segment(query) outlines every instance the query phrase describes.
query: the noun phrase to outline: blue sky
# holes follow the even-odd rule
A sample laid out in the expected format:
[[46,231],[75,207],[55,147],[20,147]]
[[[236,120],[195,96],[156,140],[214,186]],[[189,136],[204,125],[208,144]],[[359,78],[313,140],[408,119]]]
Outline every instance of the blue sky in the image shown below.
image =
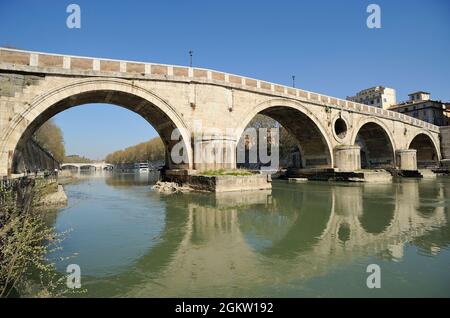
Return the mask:
[[[79,0],[63,1],[10,1],[0,0],[0,45],[10,45],[23,49],[69,54],[188,65],[188,49],[194,50],[194,65],[291,85],[291,76],[295,74],[297,87],[343,98],[361,89],[376,85],[385,85],[396,89],[398,101],[406,99],[408,93],[417,90],[428,90],[435,99],[450,100],[450,0],[402,1],[357,0],[335,1],[328,0],[304,1],[263,0],[189,1],[113,1],[84,1]],[[63,130],[67,152],[100,158],[112,151],[147,140],[157,133],[139,116],[127,110],[108,105],[87,105],[71,109],[57,115],[55,119]],[[81,29],[67,29],[66,24],[66,8],[71,2],[81,6]],[[381,7],[381,29],[367,29],[367,5],[375,3]]]

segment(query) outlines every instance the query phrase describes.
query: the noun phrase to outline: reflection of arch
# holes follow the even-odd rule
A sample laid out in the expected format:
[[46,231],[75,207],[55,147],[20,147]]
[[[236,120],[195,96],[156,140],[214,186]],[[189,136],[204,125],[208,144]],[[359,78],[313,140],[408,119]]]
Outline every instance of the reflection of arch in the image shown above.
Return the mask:
[[415,207],[420,216],[425,218],[429,218],[437,214],[438,206],[430,202],[429,198],[440,198],[442,195],[440,187],[435,187],[436,180],[432,179],[422,179],[417,185],[416,183],[417,191],[416,197],[422,199],[416,201]]
[[272,118],[278,122],[297,139],[303,162],[303,167],[333,167],[332,147],[326,130],[321,126],[320,122],[302,103],[281,99],[273,99],[260,104],[253,108],[244,119],[240,121],[235,131],[237,140],[240,139],[245,129],[252,119],[258,114],[262,114]]
[[361,168],[378,168],[393,167],[395,163],[395,149],[397,149],[394,142],[394,139],[390,131],[381,121],[374,118],[368,118],[363,120],[357,129],[355,129],[351,140],[352,144],[358,144],[361,148]]
[[420,168],[431,166],[435,166],[439,164],[440,158],[438,148],[435,143],[434,140],[429,133],[425,131],[421,131],[413,137],[408,146],[408,149],[415,149],[417,152],[417,166]]
[[[390,186],[375,187],[371,192],[372,188],[364,187],[363,198],[363,203],[362,214],[358,218],[361,226],[367,233],[374,234],[380,234],[388,230],[394,219],[396,212],[396,203],[392,195],[392,190]],[[391,199],[387,199],[389,196]]]
[[[249,232],[256,232],[255,225],[263,226],[260,230],[258,234],[259,239],[267,240],[267,244],[260,247],[253,245],[252,247],[255,251],[264,255],[284,259],[295,258],[298,254],[312,249],[316,243],[320,242],[321,237],[326,230],[332,211],[332,197],[330,192],[324,191],[314,191],[314,187],[322,188],[318,185],[312,185],[306,190],[299,192],[298,189],[294,189],[281,185],[272,190],[274,204],[273,202],[274,213],[252,213],[251,208],[239,214],[239,222],[240,230],[245,236]],[[252,240],[247,236],[247,244],[252,245]],[[294,205],[296,209],[291,209]],[[280,232],[279,236],[276,232]]]
[[349,224],[345,222],[344,222],[342,223],[341,223],[338,229],[337,238],[342,242],[346,242],[350,240],[351,234],[351,229]]
[[[165,144],[167,154],[178,141],[171,141],[171,134],[177,127],[185,143],[185,166],[191,167],[192,157],[192,150],[189,141],[190,136],[186,126],[180,115],[176,112],[172,106],[152,92],[133,84],[117,79],[111,79],[92,78],[78,81],[72,84],[63,86],[36,97],[26,110],[14,117],[1,142],[1,149],[3,153],[11,153],[24,146],[26,142],[42,124],[55,115],[67,109],[84,104],[95,103],[107,103],[121,106],[139,114],[151,124],[159,134]],[[8,168],[12,168],[12,160],[8,160]],[[168,163],[173,167],[172,161]]]

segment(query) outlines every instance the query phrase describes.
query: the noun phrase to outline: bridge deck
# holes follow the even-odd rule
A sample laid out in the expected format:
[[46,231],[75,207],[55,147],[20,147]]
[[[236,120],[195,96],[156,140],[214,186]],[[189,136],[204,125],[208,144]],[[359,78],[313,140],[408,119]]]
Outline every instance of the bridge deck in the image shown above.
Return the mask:
[[4,48],[0,48],[0,70],[39,73],[104,77],[117,77],[122,78],[206,83],[279,96],[304,100],[310,103],[322,105],[326,107],[335,108],[382,117],[439,132],[439,127],[412,117],[399,113],[349,101],[317,93],[238,75],[202,68],[121,60],[53,54]]

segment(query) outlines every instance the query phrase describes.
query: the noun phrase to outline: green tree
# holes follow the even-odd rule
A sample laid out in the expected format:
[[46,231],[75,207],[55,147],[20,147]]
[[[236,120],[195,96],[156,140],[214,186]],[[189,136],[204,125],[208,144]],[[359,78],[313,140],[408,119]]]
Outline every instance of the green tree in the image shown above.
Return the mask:
[[106,157],[106,162],[113,164],[134,163],[139,162],[154,161],[163,160],[165,157],[165,148],[161,138],[157,137],[145,142],[141,143],[127,148],[123,150],[119,150],[109,154]]
[[51,153],[55,159],[59,162],[63,162],[65,157],[65,149],[63,135],[61,130],[51,119],[42,125],[36,132],[34,136],[34,140],[42,147]]
[[64,157],[64,163],[90,163],[94,161],[90,159],[83,156],[75,155],[69,155]]

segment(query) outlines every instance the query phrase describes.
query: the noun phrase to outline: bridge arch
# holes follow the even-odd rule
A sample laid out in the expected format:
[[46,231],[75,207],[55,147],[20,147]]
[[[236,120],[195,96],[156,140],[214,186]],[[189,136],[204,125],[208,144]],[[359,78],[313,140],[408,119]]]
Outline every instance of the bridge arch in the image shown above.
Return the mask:
[[55,115],[67,109],[89,103],[104,103],[117,105],[137,113],[149,122],[159,134],[166,148],[166,159],[171,167],[175,166],[170,157],[170,151],[175,144],[180,141],[171,139],[172,132],[177,128],[181,136],[180,140],[184,143],[186,151],[183,155],[183,163],[176,167],[192,168],[192,150],[190,146],[190,133],[182,118],[169,103],[152,92],[133,83],[124,80],[116,79],[90,78],[74,82],[68,85],[61,86],[36,97],[24,111],[14,117],[5,132],[1,145],[2,153],[9,153],[8,169],[12,169],[13,158],[12,154],[26,143],[26,142],[42,124]]
[[79,166],[80,168],[87,167],[91,167],[96,168],[96,166],[92,164],[80,164]]
[[374,117],[370,117],[362,120],[354,130],[351,140],[351,144],[361,146],[361,168],[381,168],[394,167],[395,163],[395,151],[397,148],[392,134],[389,128],[380,120]]
[[275,120],[283,126],[290,134],[296,138],[301,155],[302,161],[302,167],[333,167],[334,161],[332,154],[332,146],[329,135],[319,119],[309,110],[302,103],[290,100],[282,99],[272,99],[255,106],[239,123],[235,129],[236,135],[236,140],[239,141],[243,134],[247,126],[256,115],[261,114],[269,117]]
[[416,159],[417,157],[417,164],[418,168],[421,168],[438,165],[440,160],[440,155],[439,148],[436,143],[431,134],[424,130],[420,130],[409,142],[407,149],[415,149],[417,152]]
[[72,164],[62,164],[61,167],[61,169],[67,168],[71,169],[69,168],[74,168],[78,169],[79,167],[78,165]]

